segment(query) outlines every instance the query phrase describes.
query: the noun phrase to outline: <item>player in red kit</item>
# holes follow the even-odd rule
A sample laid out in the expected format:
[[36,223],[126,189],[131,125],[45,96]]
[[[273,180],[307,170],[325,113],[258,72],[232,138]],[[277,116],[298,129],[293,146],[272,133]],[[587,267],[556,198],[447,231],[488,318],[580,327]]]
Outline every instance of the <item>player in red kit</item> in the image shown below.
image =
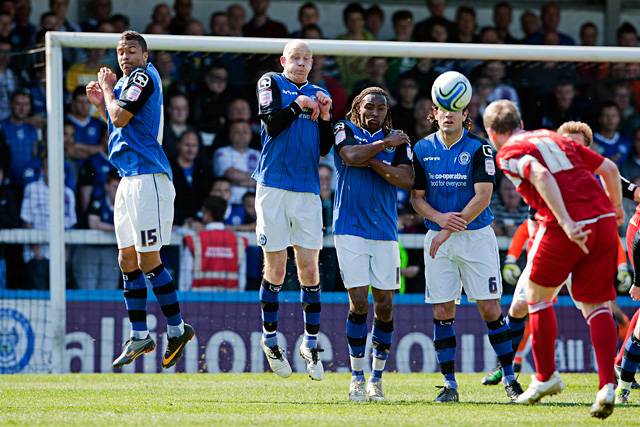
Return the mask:
[[[555,367],[555,341],[557,334],[557,323],[552,303],[556,290],[571,274],[575,285],[571,288],[574,299],[582,303],[582,312],[590,328],[591,339],[597,360],[600,389],[591,408],[591,416],[605,419],[613,412],[615,395],[613,362],[616,351],[616,328],[608,303],[615,298],[615,291],[610,282],[616,271],[617,227],[625,219],[621,204],[621,189],[618,169],[613,162],[572,140],[548,130],[523,132],[520,113],[513,102],[502,100],[491,103],[486,109],[483,118],[489,138],[498,150],[497,165],[514,184],[527,203],[537,211],[536,218],[540,225],[531,248],[531,272],[526,292],[536,373],[526,391],[516,399],[516,403],[533,404],[545,396],[560,393],[565,387]],[[598,174],[604,182],[604,190],[593,175]]]

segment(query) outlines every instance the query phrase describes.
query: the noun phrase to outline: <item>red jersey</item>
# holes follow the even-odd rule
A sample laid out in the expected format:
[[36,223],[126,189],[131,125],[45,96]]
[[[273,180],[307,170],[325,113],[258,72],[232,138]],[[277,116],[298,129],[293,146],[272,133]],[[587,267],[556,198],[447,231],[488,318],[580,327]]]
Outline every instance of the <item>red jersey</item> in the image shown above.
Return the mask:
[[602,165],[605,157],[587,148],[550,130],[538,130],[530,132],[522,132],[512,136],[498,152],[497,157],[498,166],[513,182],[527,204],[537,211],[536,219],[544,224],[557,224],[557,220],[538,192],[528,179],[532,161],[538,161],[551,172],[558,184],[565,205],[573,221],[579,221],[614,212],[613,207],[603,188],[594,176],[594,172]]

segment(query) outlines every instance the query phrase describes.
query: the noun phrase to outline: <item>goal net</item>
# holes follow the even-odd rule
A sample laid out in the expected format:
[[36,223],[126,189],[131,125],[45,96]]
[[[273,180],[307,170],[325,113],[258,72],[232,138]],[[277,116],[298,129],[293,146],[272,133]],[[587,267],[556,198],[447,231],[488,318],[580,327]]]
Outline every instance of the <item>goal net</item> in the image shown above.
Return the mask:
[[[247,143],[250,150],[261,150],[255,86],[262,73],[281,70],[278,60],[286,39],[266,39],[162,36],[146,36],[152,62],[162,75],[165,106],[164,148],[171,160],[180,155],[187,165],[181,171],[172,244],[163,248],[162,258],[178,286],[182,314],[198,333],[173,372],[261,372],[268,369],[260,347],[261,327],[258,293],[263,257],[251,225],[256,221],[251,184],[225,173],[231,166],[240,171],[254,167],[258,154],[234,157],[227,152],[236,143]],[[113,34],[48,32],[46,52],[46,143],[47,181],[42,185],[43,163],[34,178],[21,188],[20,225],[0,229],[0,373],[35,372],[113,372],[111,365],[129,334],[114,232],[106,230],[113,193],[118,183],[101,153],[83,156],[74,151],[74,116],[83,100],[73,89],[88,82],[80,78],[70,83],[63,55],[69,50],[102,55],[99,59],[117,71],[112,54],[119,36]],[[640,114],[640,56],[637,49],[308,40],[316,60],[309,80],[328,89],[333,98],[334,118],[343,118],[355,93],[368,86],[385,86],[393,99],[393,125],[404,130],[414,142],[427,134],[431,84],[440,72],[455,69],[468,76],[475,90],[468,112],[476,134],[484,135],[481,118],[485,105],[495,99],[511,99],[521,107],[526,128],[557,128],[563,121],[578,120],[590,123],[597,134],[594,147],[616,160],[631,180],[640,180]],[[399,192],[402,287],[396,298],[394,340],[388,367],[399,372],[437,372],[433,341],[431,308],[424,304],[423,236],[426,229],[412,210],[406,192]],[[349,305],[340,275],[331,232],[332,193],[335,177],[331,153],[320,167],[326,242],[320,256],[322,295],[321,352],[327,371],[347,371],[349,360],[344,327]],[[595,368],[587,325],[567,295],[561,295],[556,307],[559,323],[557,354],[559,370],[591,373]],[[457,313],[458,352],[456,370],[476,373],[496,367],[496,358],[474,304],[463,297]],[[304,332],[294,260],[290,258],[280,306],[280,345],[287,348],[294,371],[304,372],[304,365],[296,350]],[[203,248],[198,236],[205,226],[201,208],[210,194],[227,198],[229,205],[224,222],[236,232],[237,249]],[[526,209],[509,184],[499,180],[492,205],[503,260],[516,228],[526,216]],[[123,372],[160,372],[161,349],[166,345],[166,321],[150,291],[147,322],[158,349],[124,368]],[[230,254],[238,266],[235,274],[220,275],[197,267],[202,257]],[[502,302],[506,313],[514,287],[505,283]],[[531,370],[533,359],[525,347],[522,369]],[[625,296],[618,297],[621,310],[629,315],[632,309]],[[518,261],[523,268],[524,254]]]

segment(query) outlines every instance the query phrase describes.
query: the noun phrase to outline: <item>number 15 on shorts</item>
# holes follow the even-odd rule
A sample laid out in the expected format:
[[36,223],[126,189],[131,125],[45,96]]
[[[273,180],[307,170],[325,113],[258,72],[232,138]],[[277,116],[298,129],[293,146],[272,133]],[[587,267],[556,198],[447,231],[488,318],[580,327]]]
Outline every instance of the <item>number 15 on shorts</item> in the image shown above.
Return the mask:
[[141,230],[141,238],[142,246],[144,247],[148,246],[152,246],[156,244],[158,240],[157,237],[157,230],[155,229],[151,229],[147,230]]

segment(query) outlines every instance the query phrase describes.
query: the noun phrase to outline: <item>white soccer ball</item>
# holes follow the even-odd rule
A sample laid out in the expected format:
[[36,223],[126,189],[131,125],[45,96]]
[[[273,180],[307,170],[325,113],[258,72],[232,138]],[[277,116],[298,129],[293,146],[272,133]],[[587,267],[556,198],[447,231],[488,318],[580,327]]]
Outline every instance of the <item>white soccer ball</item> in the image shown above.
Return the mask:
[[449,71],[440,75],[434,82],[431,92],[432,100],[436,106],[447,111],[458,112],[464,110],[468,105],[472,96],[472,87],[468,79],[461,73],[454,71]]

